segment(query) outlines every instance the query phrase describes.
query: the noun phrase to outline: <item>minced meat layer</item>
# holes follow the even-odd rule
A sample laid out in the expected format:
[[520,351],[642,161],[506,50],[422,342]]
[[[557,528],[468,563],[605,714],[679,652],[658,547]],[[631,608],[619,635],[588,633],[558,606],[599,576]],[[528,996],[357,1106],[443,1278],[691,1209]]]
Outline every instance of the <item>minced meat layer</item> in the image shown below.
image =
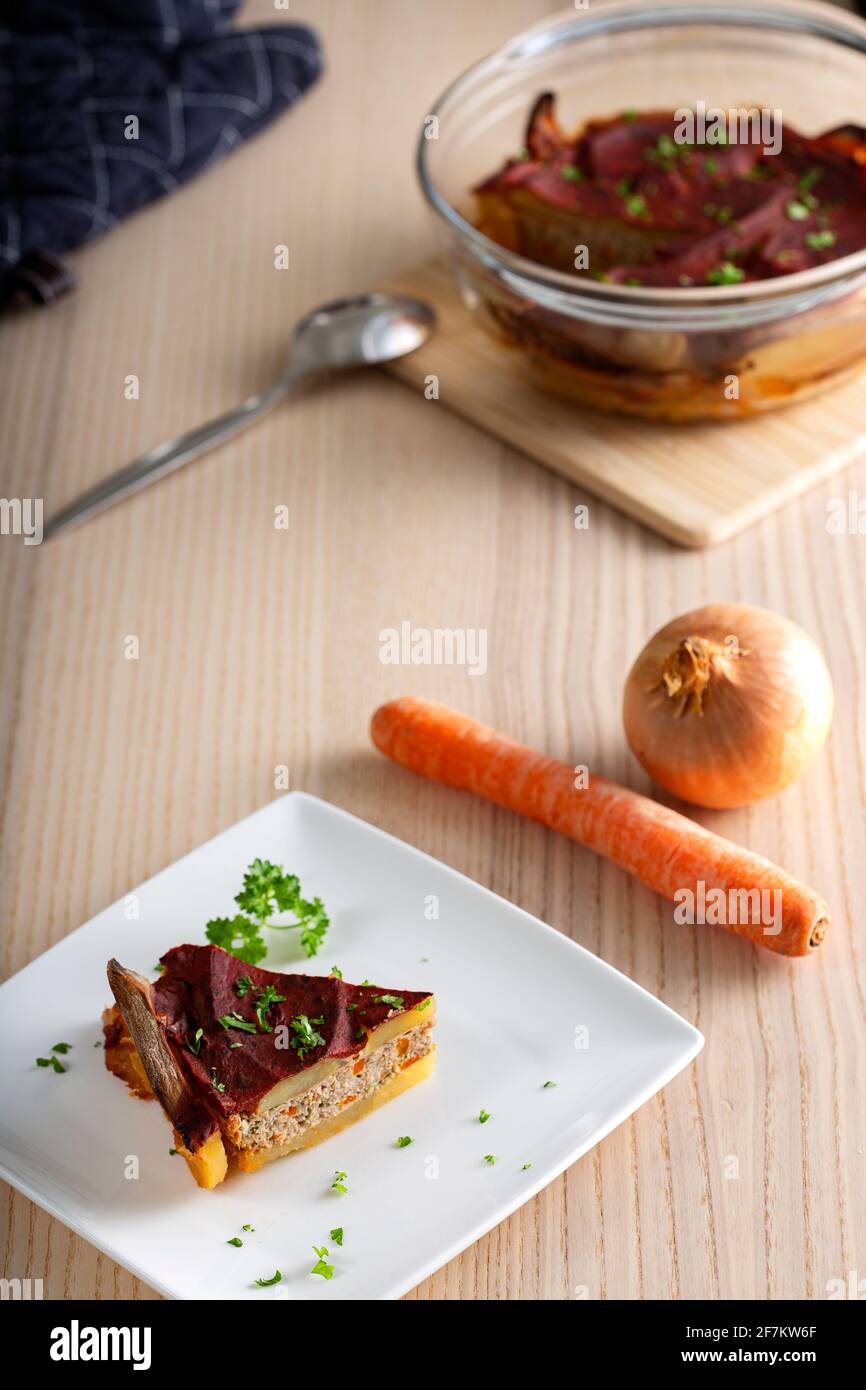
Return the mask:
[[348,1060],[323,1082],[294,1098],[287,1105],[269,1110],[262,1114],[233,1114],[225,1123],[226,1134],[237,1148],[259,1150],[286,1143],[305,1131],[340,1113],[351,1104],[365,1097],[405,1067],[430,1052],[433,1045],[431,1024],[427,1022],[397,1037],[365,1057]]

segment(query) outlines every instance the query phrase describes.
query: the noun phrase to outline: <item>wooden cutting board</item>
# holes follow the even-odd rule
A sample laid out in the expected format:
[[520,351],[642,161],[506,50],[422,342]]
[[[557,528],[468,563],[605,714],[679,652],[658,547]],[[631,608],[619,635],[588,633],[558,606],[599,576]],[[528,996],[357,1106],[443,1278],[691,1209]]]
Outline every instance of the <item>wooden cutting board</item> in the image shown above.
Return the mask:
[[673,541],[692,547],[704,547],[727,539],[866,453],[866,381],[863,377],[815,399],[773,413],[738,422],[669,425],[592,412],[536,389],[509,353],[478,328],[460,298],[447,265],[434,260],[388,283],[387,290],[415,295],[433,304],[440,317],[439,330],[425,347],[388,368],[397,376],[421,389],[430,375],[438,377],[439,400],[449,407]]

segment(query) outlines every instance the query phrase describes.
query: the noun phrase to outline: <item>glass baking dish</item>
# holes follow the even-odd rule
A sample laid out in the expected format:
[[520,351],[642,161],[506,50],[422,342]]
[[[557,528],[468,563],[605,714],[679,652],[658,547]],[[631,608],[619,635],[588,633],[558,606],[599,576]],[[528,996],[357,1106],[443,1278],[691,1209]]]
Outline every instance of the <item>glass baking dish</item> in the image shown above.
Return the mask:
[[595,408],[675,421],[702,418],[736,419],[797,401],[852,377],[866,364],[866,250],[806,271],[743,285],[663,289],[610,284],[543,267],[502,247],[474,227],[473,189],[523,146],[527,115],[541,91],[555,91],[561,121],[566,130],[631,109],[732,108],[755,105],[781,111],[785,122],[807,136],[866,121],[866,24],[855,16],[808,0],[758,4],[747,0],[653,5],[640,0],[572,9],[524,33],[459,77],[443,94],[424,123],[416,160],[422,188],[436,214],[464,300],[485,327],[546,387]]

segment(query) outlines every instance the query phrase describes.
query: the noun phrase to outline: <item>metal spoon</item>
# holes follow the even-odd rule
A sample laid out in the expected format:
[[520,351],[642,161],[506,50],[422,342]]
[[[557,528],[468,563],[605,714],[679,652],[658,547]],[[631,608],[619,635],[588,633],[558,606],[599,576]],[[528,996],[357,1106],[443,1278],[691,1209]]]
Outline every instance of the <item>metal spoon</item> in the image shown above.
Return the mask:
[[308,314],[296,327],[288,362],[282,376],[265,392],[252,396],[235,408],[209,422],[152,449],[79,496],[45,523],[43,541],[111,506],[175,470],[239,432],[271,408],[305,377],[323,371],[384,363],[414,351],[424,343],[435,326],[435,313],[429,306],[412,298],[373,293],[331,302]]

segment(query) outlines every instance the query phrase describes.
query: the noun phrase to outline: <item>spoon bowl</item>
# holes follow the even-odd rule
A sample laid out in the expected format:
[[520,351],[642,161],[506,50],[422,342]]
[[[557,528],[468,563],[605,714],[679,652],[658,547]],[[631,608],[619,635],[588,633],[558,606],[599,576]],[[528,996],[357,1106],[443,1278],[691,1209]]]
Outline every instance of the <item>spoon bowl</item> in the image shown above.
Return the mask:
[[290,362],[287,370],[295,376],[300,366],[303,370],[334,369],[388,362],[415,350],[425,342],[435,327],[435,313],[429,305],[408,297],[371,293],[336,300],[317,308],[300,321],[295,331]]

